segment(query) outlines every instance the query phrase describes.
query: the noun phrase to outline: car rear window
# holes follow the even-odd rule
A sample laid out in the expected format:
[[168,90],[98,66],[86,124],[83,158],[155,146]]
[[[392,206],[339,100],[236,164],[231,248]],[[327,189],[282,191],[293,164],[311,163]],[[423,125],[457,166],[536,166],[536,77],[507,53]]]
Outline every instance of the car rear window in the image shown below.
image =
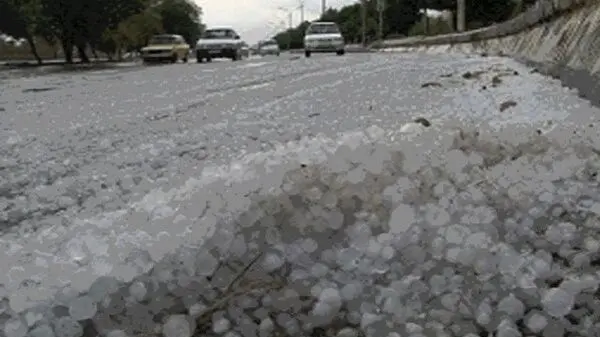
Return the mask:
[[331,34],[340,33],[340,31],[337,25],[331,24],[312,24],[307,30],[307,34]]
[[221,29],[216,29],[212,30],[208,30],[203,34],[203,38],[206,39],[210,39],[229,38],[233,38],[235,37],[235,33],[231,30]]

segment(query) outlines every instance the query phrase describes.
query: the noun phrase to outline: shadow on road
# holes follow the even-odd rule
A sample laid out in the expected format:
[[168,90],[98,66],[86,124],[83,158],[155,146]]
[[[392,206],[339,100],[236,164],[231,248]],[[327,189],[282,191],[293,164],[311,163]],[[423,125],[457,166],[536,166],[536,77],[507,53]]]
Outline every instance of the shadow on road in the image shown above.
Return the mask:
[[49,74],[72,73],[113,69],[118,68],[129,68],[142,66],[140,62],[134,61],[130,61],[120,62],[104,60],[98,61],[93,61],[90,63],[80,63],[68,64],[61,60],[45,61],[42,65],[32,62],[6,62],[0,65],[0,78],[31,77]]

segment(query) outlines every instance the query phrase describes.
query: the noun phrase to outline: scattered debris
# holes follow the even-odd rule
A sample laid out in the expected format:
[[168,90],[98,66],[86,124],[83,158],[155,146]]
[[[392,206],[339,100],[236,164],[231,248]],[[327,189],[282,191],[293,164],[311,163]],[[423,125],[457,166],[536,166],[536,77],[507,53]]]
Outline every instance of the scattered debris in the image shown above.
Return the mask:
[[451,77],[454,75],[451,73],[446,73],[448,74],[443,74],[439,76],[445,78]]
[[542,134],[542,131],[539,129],[537,129],[536,132],[539,136],[540,135]]
[[518,76],[519,74],[519,72],[515,70],[513,71],[513,75]]
[[497,75],[492,78],[492,87],[496,87],[502,83],[502,80],[501,80],[499,75]]
[[415,118],[414,123],[418,123],[426,127],[430,127],[431,125],[430,121],[422,117],[420,117],[416,119]]
[[480,88],[483,90],[487,90],[487,85],[486,87],[485,85]]
[[370,104],[368,110],[371,111],[373,110],[373,106],[371,105]]
[[517,105],[517,103],[516,102],[512,100],[507,100],[509,101],[506,101],[501,104],[500,105],[499,110],[502,112],[508,109]]
[[315,117],[320,115],[320,113],[312,113],[307,116],[310,118]]
[[57,89],[54,87],[46,87],[42,88],[34,88],[26,89],[22,90],[23,93],[34,92],[40,92],[51,91]]
[[533,68],[530,72],[531,73],[539,73],[540,72],[537,68]]
[[473,79],[477,78],[484,73],[486,72],[484,71],[478,71],[472,72],[468,71],[461,76],[465,79]]
[[440,83],[436,82],[426,82],[421,85],[421,88],[432,87],[442,87],[442,85]]

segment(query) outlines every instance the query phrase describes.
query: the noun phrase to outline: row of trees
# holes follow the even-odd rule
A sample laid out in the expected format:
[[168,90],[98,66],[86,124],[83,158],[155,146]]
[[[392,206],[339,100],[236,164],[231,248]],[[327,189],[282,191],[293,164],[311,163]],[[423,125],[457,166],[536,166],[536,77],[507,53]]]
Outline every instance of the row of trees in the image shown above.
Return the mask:
[[24,38],[28,43],[34,56],[40,64],[43,62],[37,51],[36,42],[42,39],[51,44],[60,44],[67,63],[73,63],[75,50],[82,62],[90,62],[89,51],[97,58],[97,52],[102,52],[110,58],[120,58],[123,53],[137,50],[146,44],[151,36],[158,33],[167,32],[184,36],[188,42],[196,42],[204,28],[200,20],[201,9],[190,0],[0,0],[0,31],[15,38]]
[[[447,10],[453,13],[452,17],[456,19],[456,0],[384,0],[385,4],[383,15],[383,25],[382,33],[383,37],[398,36],[407,36],[412,32],[421,34],[424,30],[414,29],[415,25],[421,24],[423,19],[421,9]],[[318,19],[322,21],[335,21],[339,26],[348,43],[371,42],[378,37],[379,17],[377,4],[378,0],[365,0],[339,9],[329,9]],[[478,28],[507,20],[535,2],[535,0],[466,0],[466,23],[468,29]],[[298,26],[276,34],[274,38],[279,44],[281,48],[302,48],[304,33],[309,23],[305,21]],[[362,20],[363,10],[366,10],[365,33],[365,41],[362,41],[363,35],[363,27]],[[456,26],[455,22],[450,24],[451,28]],[[442,33],[447,30],[437,30]]]

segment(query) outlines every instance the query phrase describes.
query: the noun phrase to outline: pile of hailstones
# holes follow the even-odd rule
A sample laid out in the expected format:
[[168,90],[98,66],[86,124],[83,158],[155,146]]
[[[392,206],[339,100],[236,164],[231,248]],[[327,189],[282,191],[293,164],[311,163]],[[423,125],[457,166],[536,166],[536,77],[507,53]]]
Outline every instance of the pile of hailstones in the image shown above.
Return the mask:
[[[195,336],[332,336],[347,337],[370,336],[463,336],[467,337],[486,336],[511,337],[524,336],[597,336],[600,332],[600,272],[600,192],[597,173],[600,162],[591,149],[562,149],[547,142],[534,142],[516,147],[489,144],[471,136],[444,153],[435,154],[418,170],[405,171],[403,155],[376,147],[363,162],[379,161],[383,166],[370,172],[359,161],[350,172],[336,173],[324,166],[304,167],[289,173],[279,196],[255,196],[253,207],[234,222],[223,223],[210,245],[201,250],[185,249],[154,267],[150,273],[124,286],[109,278],[99,279],[87,295],[52,310],[52,317],[32,325],[31,337],[144,336],[186,337]],[[13,326],[4,330],[5,337],[24,337]]]

